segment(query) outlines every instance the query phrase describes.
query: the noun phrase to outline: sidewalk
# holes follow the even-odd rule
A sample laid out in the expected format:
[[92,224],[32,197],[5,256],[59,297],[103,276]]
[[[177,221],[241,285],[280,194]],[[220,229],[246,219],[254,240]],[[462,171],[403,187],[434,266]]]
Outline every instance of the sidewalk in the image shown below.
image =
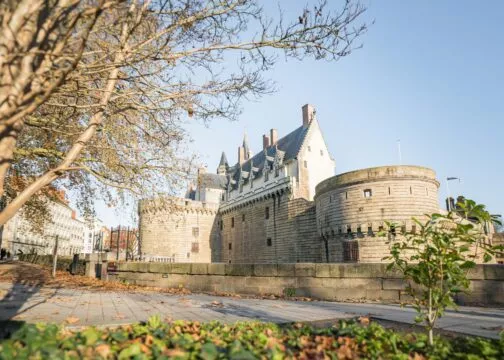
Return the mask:
[[[414,324],[414,310],[410,308],[401,308],[396,305],[327,302],[323,301],[303,302],[280,300],[250,299],[214,296],[201,294],[181,295],[141,292],[94,292],[86,290],[33,287],[21,284],[0,283],[0,321],[53,322],[76,326],[85,325],[116,325],[144,321],[150,316],[157,314],[166,319],[179,320],[177,319],[204,321],[218,320],[229,323],[239,321],[254,320],[281,323],[301,321],[326,321],[350,318],[367,314],[373,318],[399,322],[407,324]],[[498,338],[499,331],[504,328],[504,309],[492,309],[468,307],[461,307],[458,312],[450,311],[438,322],[438,328],[464,334],[494,338]]]

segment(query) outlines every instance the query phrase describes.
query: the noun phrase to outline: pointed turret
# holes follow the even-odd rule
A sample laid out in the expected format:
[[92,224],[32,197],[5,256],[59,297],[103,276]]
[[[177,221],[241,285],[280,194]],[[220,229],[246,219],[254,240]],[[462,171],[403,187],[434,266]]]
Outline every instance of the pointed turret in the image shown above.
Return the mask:
[[246,131],[244,134],[243,143],[242,147],[243,147],[245,155],[245,160],[249,160],[252,156],[252,152],[250,150],[248,142],[248,137]]
[[222,153],[218,168],[217,169],[217,174],[221,175],[225,175],[229,167],[229,166],[225,152],[222,152]]

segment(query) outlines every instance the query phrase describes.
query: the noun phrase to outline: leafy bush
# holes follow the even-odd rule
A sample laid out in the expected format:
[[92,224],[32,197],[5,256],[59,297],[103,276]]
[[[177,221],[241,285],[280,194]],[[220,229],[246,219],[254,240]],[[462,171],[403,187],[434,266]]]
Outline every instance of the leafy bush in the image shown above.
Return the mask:
[[359,358],[422,359],[426,358],[447,359],[504,359],[504,337],[499,341],[476,338],[438,339],[433,347],[427,346],[427,336],[423,334],[401,334],[384,328],[373,322],[365,326],[354,321],[340,323],[335,328],[315,329],[305,325],[297,324],[282,326],[270,323],[246,322],[227,325],[216,322],[201,324],[197,322],[177,321],[169,323],[162,322],[159,317],[153,317],[146,323],[136,324],[113,329],[98,329],[91,327],[75,332],[52,325],[25,325],[10,338],[0,344],[0,359],[69,359],[86,358],[119,359],[165,359],[169,358],[186,359],[244,359],[267,358],[276,359],[289,358],[312,359],[355,359]]
[[[473,200],[463,200],[458,202],[456,209],[445,214],[431,214],[424,223],[413,219],[420,228],[419,232],[407,233],[401,238],[393,242],[390,256],[383,258],[391,261],[387,270],[395,269],[402,273],[404,278],[407,282],[406,292],[413,298],[413,306],[419,315],[414,319],[419,323],[424,323],[429,335],[429,344],[433,344],[433,330],[437,320],[443,316],[445,309],[450,307],[455,308],[454,296],[458,293],[466,291],[471,285],[466,273],[476,265],[476,260],[480,257],[486,262],[490,261],[498,249],[488,241],[487,230],[492,223],[499,223],[496,218],[486,211],[484,205],[478,205]],[[390,231],[395,228],[395,224],[387,223]]]

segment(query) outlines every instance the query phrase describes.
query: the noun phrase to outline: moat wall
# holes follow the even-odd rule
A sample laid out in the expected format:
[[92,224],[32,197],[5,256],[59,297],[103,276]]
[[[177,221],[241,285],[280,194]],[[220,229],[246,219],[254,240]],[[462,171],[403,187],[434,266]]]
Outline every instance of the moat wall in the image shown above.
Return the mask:
[[[308,263],[286,264],[230,264],[216,263],[212,264],[190,263],[127,263],[122,262],[114,264],[108,275],[109,281],[126,281],[132,284],[170,288],[182,286],[192,291],[257,295],[295,293],[296,296],[305,296],[323,300],[346,301],[377,301],[396,302],[410,300],[404,291],[405,283],[399,274],[387,272],[385,264],[318,264]],[[470,293],[458,296],[456,301],[460,304],[496,305],[500,306],[504,305],[504,267],[497,265],[478,265],[469,273],[470,285]]]

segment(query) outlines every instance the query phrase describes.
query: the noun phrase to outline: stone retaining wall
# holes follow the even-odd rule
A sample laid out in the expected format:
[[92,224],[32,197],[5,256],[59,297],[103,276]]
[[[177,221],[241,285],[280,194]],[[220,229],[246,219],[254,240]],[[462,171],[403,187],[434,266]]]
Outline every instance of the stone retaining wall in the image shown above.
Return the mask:
[[[213,263],[209,264],[197,263],[129,263],[119,262],[109,267],[108,279],[112,281],[125,281],[132,284],[163,287],[184,287],[192,291],[261,295],[270,294],[281,295],[286,293],[326,300],[344,301],[349,300],[388,301],[395,302],[409,300],[404,291],[405,284],[399,274],[387,272],[385,264],[318,264],[308,263],[286,264],[233,264]],[[468,274],[471,281],[470,294],[460,295],[457,299],[458,304],[504,305],[504,266],[496,265],[479,265]]]

